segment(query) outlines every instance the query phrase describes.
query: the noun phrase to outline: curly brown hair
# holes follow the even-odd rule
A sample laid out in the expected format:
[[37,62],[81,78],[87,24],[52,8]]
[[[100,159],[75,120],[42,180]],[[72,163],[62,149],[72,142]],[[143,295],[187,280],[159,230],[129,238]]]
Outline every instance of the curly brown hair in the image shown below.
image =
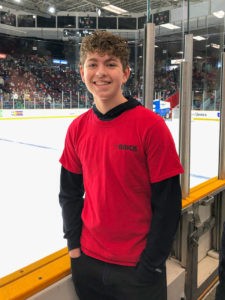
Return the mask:
[[92,53],[96,52],[102,55],[107,54],[112,55],[120,59],[121,62],[124,70],[129,66],[129,50],[127,41],[118,35],[115,35],[110,32],[98,30],[95,30],[91,35],[85,36],[82,40],[82,41],[80,49],[80,65],[84,65],[86,58],[88,53]]

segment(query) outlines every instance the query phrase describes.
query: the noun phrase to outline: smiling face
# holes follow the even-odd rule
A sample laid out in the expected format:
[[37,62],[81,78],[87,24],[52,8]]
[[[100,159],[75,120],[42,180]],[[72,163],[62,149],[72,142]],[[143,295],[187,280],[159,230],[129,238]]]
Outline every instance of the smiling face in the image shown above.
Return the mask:
[[102,54],[98,52],[88,52],[84,64],[80,66],[80,71],[81,77],[87,88],[92,94],[94,98],[95,104],[100,111],[104,113],[114,107],[126,101],[127,101],[122,92],[122,85],[125,84],[128,79],[130,74],[130,70],[128,66],[124,69],[121,62],[119,58],[110,54]]

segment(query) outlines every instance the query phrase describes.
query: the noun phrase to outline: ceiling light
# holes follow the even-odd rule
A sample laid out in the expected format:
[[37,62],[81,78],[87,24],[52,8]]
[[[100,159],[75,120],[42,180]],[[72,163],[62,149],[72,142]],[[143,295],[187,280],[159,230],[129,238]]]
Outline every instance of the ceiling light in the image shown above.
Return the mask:
[[171,30],[181,28],[178,26],[174,25],[170,23],[165,23],[167,24],[161,24],[160,26]]
[[107,6],[103,6],[102,8],[111,12],[118,14],[123,14],[128,12],[128,11],[116,6],[112,5],[105,5]]
[[48,12],[52,14],[56,13],[55,12],[55,7],[51,6],[48,8]]
[[199,56],[194,57],[197,59],[203,59],[203,57]]
[[206,38],[201,36],[195,36],[192,38],[198,41],[206,40]]
[[171,59],[171,63],[172,65],[175,64],[180,64],[186,60],[184,59]]
[[218,18],[223,18],[225,14],[225,12],[222,10],[214,12],[213,11],[213,15]]
[[101,9],[97,8],[96,9],[97,14],[100,18],[101,14]]
[[216,49],[220,49],[220,45],[213,43],[210,44],[211,47]]
[[3,9],[3,7],[4,6],[0,5],[0,9]]

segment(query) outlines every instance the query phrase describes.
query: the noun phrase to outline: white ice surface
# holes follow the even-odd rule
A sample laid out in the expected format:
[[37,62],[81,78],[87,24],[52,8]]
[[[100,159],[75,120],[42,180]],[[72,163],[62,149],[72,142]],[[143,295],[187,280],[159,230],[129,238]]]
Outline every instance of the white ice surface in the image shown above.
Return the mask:
[[66,243],[62,236],[62,222],[60,206],[58,202],[59,180],[60,165],[58,161],[64,144],[64,139],[67,128],[72,119],[52,119],[0,121],[0,201],[1,205],[0,216],[0,235],[1,239],[0,256],[0,277],[4,276],[48,255],[66,246]]
[[[63,238],[61,211],[58,201],[60,165],[58,161],[62,151],[67,127],[72,122],[71,118],[57,119],[9,120],[0,120],[0,202],[1,206],[0,215],[0,235],[1,239],[0,256],[0,277],[4,276],[28,265],[66,246],[66,242]],[[218,153],[218,142],[219,122],[193,121],[192,125],[191,160],[191,187],[217,175]],[[178,122],[168,121],[168,125],[177,144],[178,141]]]

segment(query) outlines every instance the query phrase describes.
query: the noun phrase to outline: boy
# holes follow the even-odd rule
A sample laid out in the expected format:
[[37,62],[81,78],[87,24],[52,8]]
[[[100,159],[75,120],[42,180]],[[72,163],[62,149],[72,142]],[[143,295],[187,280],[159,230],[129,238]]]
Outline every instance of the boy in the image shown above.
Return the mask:
[[109,32],[97,31],[83,39],[80,51],[80,73],[83,81],[94,99],[94,107],[74,120],[69,127],[66,137],[64,150],[60,160],[62,165],[61,170],[59,199],[62,210],[65,237],[68,242],[68,247],[71,260],[72,277],[76,292],[81,300],[165,300],[167,295],[165,262],[169,254],[180,217],[181,209],[181,192],[179,180],[179,174],[183,172],[175,147],[173,139],[163,119],[144,107],[137,101],[133,99],[128,99],[123,96],[122,87],[128,79],[130,74],[129,62],[129,52],[127,42],[120,37]]

